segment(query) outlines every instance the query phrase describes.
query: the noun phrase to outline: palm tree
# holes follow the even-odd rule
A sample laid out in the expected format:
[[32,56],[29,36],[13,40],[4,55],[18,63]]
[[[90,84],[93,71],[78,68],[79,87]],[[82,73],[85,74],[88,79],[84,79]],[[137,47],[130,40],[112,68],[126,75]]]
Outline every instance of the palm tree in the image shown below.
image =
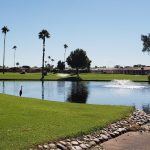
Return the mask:
[[40,32],[39,33],[39,39],[42,39],[43,41],[43,51],[42,64],[42,75],[41,80],[45,79],[44,78],[44,65],[45,51],[45,40],[46,38],[50,38],[50,35],[48,31],[44,29]]
[[68,47],[68,45],[66,44],[64,44],[65,53],[64,54],[64,62],[66,62],[66,50]]
[[49,65],[49,61],[51,58],[52,57],[48,56],[48,63]]
[[3,75],[5,73],[4,69],[5,63],[5,43],[6,37],[6,33],[9,32],[9,28],[8,30],[7,26],[5,26],[1,29],[2,31],[3,34],[4,32],[4,45],[3,58]]
[[14,68],[15,66],[15,57],[17,46],[15,44],[15,47],[14,45],[12,49],[14,49]]

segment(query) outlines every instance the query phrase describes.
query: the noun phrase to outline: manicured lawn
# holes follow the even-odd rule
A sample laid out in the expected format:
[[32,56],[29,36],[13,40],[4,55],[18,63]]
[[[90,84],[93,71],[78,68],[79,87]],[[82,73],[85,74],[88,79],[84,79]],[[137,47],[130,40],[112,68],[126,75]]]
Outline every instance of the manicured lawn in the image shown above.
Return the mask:
[[[41,73],[28,73],[24,74],[16,73],[6,73],[4,74],[0,73],[0,79],[6,79],[10,80],[8,79],[13,80],[11,79],[18,80],[40,80],[41,76]],[[50,75],[49,73],[46,77],[45,75],[45,79],[54,80],[56,80],[60,78],[60,77],[55,74],[50,73]]]
[[25,149],[30,147],[38,143],[42,143],[62,137],[71,136],[75,136],[79,135],[84,132],[89,132],[95,129],[104,127],[108,124],[124,117],[130,114],[134,110],[130,107],[124,106],[111,106],[79,104],[67,103],[53,102],[40,100],[36,99],[26,98],[22,98],[8,95],[0,94],[0,149],[5,150],[10,150]]
[[[147,81],[147,75],[134,75],[118,74],[106,74],[90,73],[83,73],[79,75],[82,80],[98,80],[96,81],[106,80],[121,79],[125,79],[135,81]],[[28,73],[24,74],[14,73],[5,73],[4,76],[1,72],[0,75],[0,79],[6,79],[10,80],[8,79],[21,80],[40,80],[41,77],[41,73]],[[45,80],[59,80],[63,78],[57,75],[58,74],[49,73],[46,77],[45,75]],[[70,76],[73,77],[77,77],[75,76]]]
[[80,77],[84,80],[109,80],[118,79],[123,80],[123,79],[135,81],[147,81],[147,75],[134,75],[120,74],[105,74],[91,73],[82,73],[84,74],[80,74]]

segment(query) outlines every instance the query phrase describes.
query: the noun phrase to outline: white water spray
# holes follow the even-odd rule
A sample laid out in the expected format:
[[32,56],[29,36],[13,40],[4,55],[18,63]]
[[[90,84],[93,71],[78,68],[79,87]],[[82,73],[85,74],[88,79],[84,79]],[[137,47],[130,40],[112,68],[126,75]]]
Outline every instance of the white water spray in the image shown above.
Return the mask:
[[142,85],[131,81],[132,80],[114,80],[109,83],[111,84],[105,85],[105,87],[112,88],[117,88],[132,89],[142,89],[148,87],[146,85]]

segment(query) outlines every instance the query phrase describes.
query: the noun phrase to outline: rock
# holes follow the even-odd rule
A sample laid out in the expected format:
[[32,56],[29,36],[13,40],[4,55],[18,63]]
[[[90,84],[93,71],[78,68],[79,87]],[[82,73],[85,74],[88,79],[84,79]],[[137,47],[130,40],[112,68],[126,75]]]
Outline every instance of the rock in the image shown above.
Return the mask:
[[43,146],[42,145],[38,145],[38,148],[42,150],[43,148]]
[[71,142],[71,140],[69,139],[65,140],[68,142]]
[[117,132],[122,133],[124,133],[126,131],[125,128],[118,128]]
[[113,133],[110,133],[111,137],[113,137],[113,138],[117,136]]
[[104,140],[108,140],[108,137],[106,135],[102,134],[100,135]]
[[87,149],[87,146],[84,144],[80,144],[80,147],[83,149]]
[[90,148],[91,146],[89,144],[85,144],[87,148]]
[[115,131],[112,133],[116,135],[114,136],[119,136],[120,133],[116,131]]
[[94,141],[90,141],[89,143],[90,147],[97,145],[96,144],[96,142]]
[[43,146],[44,149],[48,149],[49,147],[50,146],[46,144],[44,145]]
[[78,145],[80,144],[76,141],[72,141],[71,144],[74,145]]
[[60,144],[66,145],[66,142],[63,141],[59,141]]
[[101,142],[105,141],[104,140],[100,135],[99,140]]
[[81,150],[83,149],[79,146],[74,146],[75,150]]
[[66,146],[72,146],[72,144],[70,142],[66,142]]
[[76,141],[80,144],[81,144],[83,143],[79,140]]
[[94,138],[93,141],[95,141],[97,144],[101,141],[97,138]]
[[52,143],[51,144],[50,142],[49,147],[52,149],[56,148],[56,145]]
[[59,143],[57,143],[57,147],[61,149],[62,150],[68,150],[66,149],[68,148],[63,145]]
[[71,146],[66,147],[70,150],[77,150],[72,146]]

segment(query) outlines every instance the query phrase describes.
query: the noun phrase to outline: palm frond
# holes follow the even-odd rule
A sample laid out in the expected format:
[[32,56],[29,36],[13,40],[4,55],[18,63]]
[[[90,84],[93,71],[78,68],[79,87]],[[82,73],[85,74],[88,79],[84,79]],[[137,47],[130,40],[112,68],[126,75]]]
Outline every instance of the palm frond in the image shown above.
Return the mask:
[[3,31],[1,32],[5,34],[10,31],[7,26],[5,26],[1,29]]

